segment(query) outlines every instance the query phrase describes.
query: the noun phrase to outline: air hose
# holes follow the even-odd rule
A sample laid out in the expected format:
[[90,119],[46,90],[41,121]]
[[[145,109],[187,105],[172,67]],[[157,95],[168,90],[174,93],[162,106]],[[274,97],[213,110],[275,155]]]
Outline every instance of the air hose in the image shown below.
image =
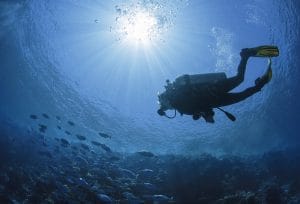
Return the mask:
[[176,112],[177,114],[176,108],[173,116],[168,116],[165,112],[164,116],[170,119],[174,119],[176,116]]

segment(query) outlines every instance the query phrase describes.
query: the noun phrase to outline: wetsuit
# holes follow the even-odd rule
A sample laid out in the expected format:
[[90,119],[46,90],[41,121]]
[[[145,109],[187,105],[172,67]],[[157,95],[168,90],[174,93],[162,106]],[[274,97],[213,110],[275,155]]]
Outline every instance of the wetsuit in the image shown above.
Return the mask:
[[171,90],[167,90],[170,102],[172,107],[176,109],[182,114],[197,115],[201,114],[201,115],[205,114],[209,115],[213,114],[212,108],[215,108],[232,104],[239,102],[260,91],[265,83],[258,83],[254,86],[248,88],[241,92],[237,93],[228,93],[233,89],[239,85],[244,81],[244,77],[246,69],[246,65],[249,57],[242,57],[240,63],[238,67],[238,71],[236,76],[228,78],[214,82],[203,84],[191,84],[189,79],[189,75],[185,75],[185,85],[176,87],[176,86]]
[[241,92],[235,93],[230,92],[244,81],[244,77],[247,63],[249,57],[275,57],[279,56],[279,50],[277,46],[261,46],[253,48],[243,48],[240,53],[241,57],[236,76],[229,78],[226,77],[225,73],[219,73],[213,77],[206,75],[198,76],[200,77],[204,77],[204,80],[195,75],[184,75],[177,78],[174,83],[167,82],[166,91],[158,95],[160,108],[157,113],[162,116],[166,115],[165,110],[175,109],[182,114],[192,115],[195,120],[199,119],[202,115],[207,122],[214,122],[213,117],[214,113],[212,108],[218,108],[222,111],[233,121],[235,120],[233,115],[219,108],[220,107],[230,105],[241,101],[260,91],[263,86],[270,81],[272,77],[271,60],[269,60],[269,64],[267,72],[263,76],[256,79],[255,82],[255,86],[250,87]]
[[262,87],[265,84],[259,83],[252,87],[250,87],[241,92],[235,93],[227,93],[230,91],[235,88],[243,82],[246,69],[246,66],[248,58],[242,58],[238,67],[238,72],[236,76],[220,81],[215,85],[217,90],[220,95],[217,102],[215,104],[211,104],[215,106],[215,107],[224,106],[236,103],[241,101],[260,91]]

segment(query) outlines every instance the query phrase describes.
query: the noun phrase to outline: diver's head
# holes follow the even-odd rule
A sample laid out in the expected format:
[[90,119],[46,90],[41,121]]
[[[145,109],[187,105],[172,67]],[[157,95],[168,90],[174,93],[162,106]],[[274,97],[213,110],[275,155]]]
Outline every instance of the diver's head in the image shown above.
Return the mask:
[[159,98],[158,102],[160,106],[160,110],[163,111],[165,111],[169,109],[173,109],[170,103],[170,101],[168,97],[168,94],[166,92],[162,92],[164,93],[158,94],[158,100]]

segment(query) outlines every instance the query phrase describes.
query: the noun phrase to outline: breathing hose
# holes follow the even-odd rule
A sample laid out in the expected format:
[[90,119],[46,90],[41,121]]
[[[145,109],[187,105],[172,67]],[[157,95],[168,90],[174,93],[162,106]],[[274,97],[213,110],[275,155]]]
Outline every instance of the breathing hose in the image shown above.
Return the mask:
[[176,114],[177,112],[175,108],[175,112],[173,116],[168,116],[165,112],[164,116],[170,119],[174,119],[176,116]]

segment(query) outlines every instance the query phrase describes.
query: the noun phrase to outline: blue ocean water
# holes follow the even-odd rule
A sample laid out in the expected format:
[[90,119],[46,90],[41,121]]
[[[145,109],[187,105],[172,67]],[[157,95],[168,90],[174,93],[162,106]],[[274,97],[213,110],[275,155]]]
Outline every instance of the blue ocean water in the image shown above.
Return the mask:
[[[46,202],[95,203],[125,202],[130,203],[212,203],[217,202],[238,203],[237,199],[251,199],[272,203],[299,203],[299,154],[298,150],[300,111],[299,102],[299,49],[300,3],[295,0],[256,0],[252,1],[220,0],[170,0],[166,1],[152,0],[115,0],[109,1],[87,0],[36,1],[32,0],[1,0],[0,5],[0,91],[1,149],[0,202],[37,203]],[[201,120],[195,121],[189,116],[177,116],[173,121],[158,115],[157,93],[164,91],[165,79],[175,80],[179,75],[218,72],[225,72],[227,76],[234,76],[240,59],[239,52],[243,48],[269,44],[276,45],[280,48],[280,56],[273,59],[273,78],[260,92],[241,102],[224,108],[238,117],[235,122],[229,121],[222,112],[216,112],[214,125]],[[245,81],[233,91],[237,92],[255,84],[254,80],[265,72],[267,65],[267,58],[250,58],[247,68]],[[283,169],[276,169],[276,163],[282,163]],[[50,183],[55,177],[60,183]]]

